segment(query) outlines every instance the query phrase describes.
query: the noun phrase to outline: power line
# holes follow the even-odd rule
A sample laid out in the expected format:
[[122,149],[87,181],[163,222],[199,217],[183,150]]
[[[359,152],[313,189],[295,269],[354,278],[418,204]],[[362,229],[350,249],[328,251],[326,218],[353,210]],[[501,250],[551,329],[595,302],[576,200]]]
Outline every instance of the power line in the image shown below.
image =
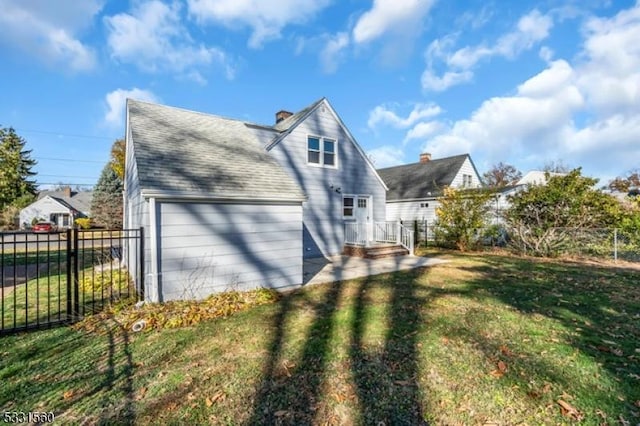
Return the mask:
[[37,160],[60,161],[75,162],[98,163],[105,164],[105,162],[104,161],[92,160],[84,160],[65,158],[54,158],[44,157],[34,158]]
[[22,129],[15,129],[16,131],[29,133],[48,134],[48,135],[63,136],[79,138],[96,139],[114,139],[113,137],[90,135],[73,134],[57,132],[49,131],[34,130]]

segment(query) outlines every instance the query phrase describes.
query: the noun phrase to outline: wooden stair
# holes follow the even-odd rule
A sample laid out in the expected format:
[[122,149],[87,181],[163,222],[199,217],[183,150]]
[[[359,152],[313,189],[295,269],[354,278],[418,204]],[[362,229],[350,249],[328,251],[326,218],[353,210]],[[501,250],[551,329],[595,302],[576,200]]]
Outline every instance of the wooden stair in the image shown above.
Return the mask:
[[409,250],[398,244],[377,244],[369,247],[355,246],[348,245],[344,246],[343,254],[345,255],[373,259],[388,257],[403,256],[409,254]]

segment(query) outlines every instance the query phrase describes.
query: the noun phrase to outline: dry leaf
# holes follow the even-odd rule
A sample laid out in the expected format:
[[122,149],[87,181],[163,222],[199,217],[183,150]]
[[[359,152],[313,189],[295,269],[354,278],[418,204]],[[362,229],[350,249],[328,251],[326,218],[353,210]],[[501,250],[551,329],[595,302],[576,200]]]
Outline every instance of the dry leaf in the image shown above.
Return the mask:
[[73,397],[74,395],[74,391],[72,390],[68,390],[63,393],[63,399],[69,399]]
[[507,364],[502,361],[498,361],[497,366],[499,371],[503,373],[505,373],[507,370]]
[[207,407],[211,407],[213,404],[213,402],[208,396],[205,400],[205,404]]
[[500,378],[504,375],[504,373],[498,370],[494,370],[489,373],[489,374],[493,376],[493,377]]
[[394,383],[401,386],[409,386],[411,383],[409,381],[403,380],[396,380]]
[[576,420],[581,420],[582,416],[577,409],[567,402],[561,399],[560,399],[556,402],[560,405],[562,414],[564,416],[570,417]]
[[222,391],[217,391],[211,398],[212,402],[215,403],[219,401],[223,401],[225,398],[225,393]]
[[145,387],[143,387],[139,389],[135,397],[135,400],[138,401],[144,398],[145,394],[146,394],[147,388]]
[[168,404],[166,408],[169,411],[173,411],[177,409],[178,405],[176,402],[172,402]]
[[442,339],[441,339],[443,344],[447,344],[449,343],[449,339],[446,337],[442,337]]
[[614,349],[610,351],[617,356],[621,357],[622,355],[623,357],[624,353],[621,349]]
[[284,416],[289,413],[288,412],[287,410],[279,410],[274,413],[274,414],[276,417],[280,417]]
[[509,357],[513,356],[513,352],[505,345],[502,345],[500,348],[500,352],[504,355]]

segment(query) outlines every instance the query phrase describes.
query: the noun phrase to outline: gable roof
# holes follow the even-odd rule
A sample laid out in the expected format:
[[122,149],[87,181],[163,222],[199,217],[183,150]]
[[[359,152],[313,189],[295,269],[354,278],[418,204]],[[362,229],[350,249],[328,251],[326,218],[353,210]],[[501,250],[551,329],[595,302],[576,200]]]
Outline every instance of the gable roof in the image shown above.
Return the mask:
[[366,163],[370,168],[378,180],[387,191],[388,189],[384,180],[379,174],[369,157],[365,153],[330,103],[325,96],[305,108],[272,127],[280,132],[265,147],[268,152],[289,134],[310,115],[315,110],[320,106],[324,105],[332,115]]
[[264,149],[263,145],[258,139],[252,124],[208,114],[128,99],[127,104],[127,135],[131,140],[138,170],[139,183],[143,194],[165,194],[177,196],[205,196],[210,198],[304,200],[305,196],[301,188]]
[[68,193],[64,191],[41,191],[38,195],[38,200],[39,200],[48,196],[52,198],[59,203],[68,208],[76,210],[83,213],[89,213],[90,211],[91,203],[93,195],[93,191],[89,191],[71,192],[71,197],[66,196]]
[[387,201],[393,201],[417,199],[432,198],[441,193],[443,187],[451,185],[463,164],[467,158],[471,161],[469,154],[464,154],[455,156],[432,160],[425,163],[415,163],[381,169],[378,172],[387,185],[389,189],[387,193]]

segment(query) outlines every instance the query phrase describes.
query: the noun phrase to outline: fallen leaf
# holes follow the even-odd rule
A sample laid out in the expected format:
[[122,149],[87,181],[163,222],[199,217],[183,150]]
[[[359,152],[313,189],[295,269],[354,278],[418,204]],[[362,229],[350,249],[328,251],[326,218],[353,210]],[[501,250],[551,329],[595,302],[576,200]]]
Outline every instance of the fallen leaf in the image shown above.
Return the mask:
[[211,398],[212,402],[215,403],[219,401],[223,401],[225,398],[225,393],[222,391],[217,391]]
[[68,390],[63,393],[63,399],[69,399],[73,397],[74,395],[74,391],[72,390]]
[[289,413],[288,412],[287,410],[279,410],[274,413],[274,414],[276,417],[280,417],[284,416]]
[[147,388],[145,387],[143,387],[139,389],[135,397],[135,400],[138,401],[144,398],[145,394],[146,394]]
[[564,416],[570,417],[576,420],[579,420],[583,417],[577,409],[567,402],[561,399],[560,399],[556,402],[560,405],[562,414]]
[[505,373],[507,370],[507,364],[502,361],[498,361],[497,366],[499,371],[503,373]]
[[489,374],[493,376],[493,377],[500,378],[504,375],[504,373],[498,370],[494,370],[489,373]]
[[441,339],[443,344],[447,344],[449,343],[449,339],[446,337],[442,337],[442,339]]
[[409,386],[411,383],[409,381],[403,380],[396,380],[394,383],[401,386]]
[[169,411],[173,411],[177,409],[178,405],[176,402],[172,402],[168,404],[166,408]]
[[513,356],[513,352],[505,345],[502,345],[500,348],[500,352],[504,355],[509,357]]
[[213,402],[208,396],[205,400],[205,404],[207,407],[211,407],[213,404]]
[[614,349],[610,351],[617,356],[621,357],[622,355],[623,357],[624,353],[621,349]]

